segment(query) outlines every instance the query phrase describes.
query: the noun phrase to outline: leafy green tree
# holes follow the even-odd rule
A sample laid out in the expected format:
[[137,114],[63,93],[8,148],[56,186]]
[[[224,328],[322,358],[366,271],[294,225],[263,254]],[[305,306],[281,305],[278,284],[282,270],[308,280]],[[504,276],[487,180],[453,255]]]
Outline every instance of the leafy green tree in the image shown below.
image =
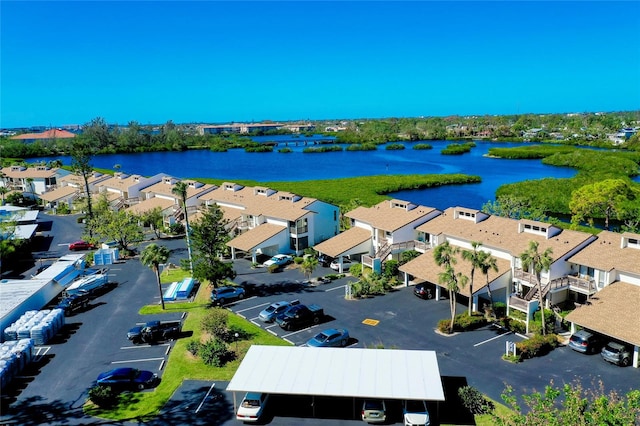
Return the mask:
[[93,167],[91,163],[95,151],[92,145],[92,141],[89,136],[75,137],[71,145],[70,152],[72,162],[71,166],[74,173],[82,178],[84,186],[84,195],[86,196],[87,204],[87,230],[90,237],[93,237],[93,214],[91,194],[89,186],[89,179],[93,171]]
[[93,219],[94,223],[93,227],[95,234],[101,238],[108,241],[115,241],[120,249],[125,252],[131,251],[130,246],[137,244],[143,241],[144,235],[139,222],[139,217],[123,210],[117,211],[108,210]]
[[510,218],[513,219],[521,219],[525,218],[533,220],[544,221],[547,219],[543,209],[538,206],[533,206],[530,199],[513,195],[504,195],[499,197],[494,201],[489,201],[482,206],[481,210],[485,213],[497,216]]
[[611,426],[622,426],[638,424],[640,417],[640,390],[632,390],[623,395],[613,391],[606,392],[601,382],[598,387],[591,389],[584,389],[580,382],[567,383],[557,388],[552,381],[545,388],[544,392],[533,392],[522,397],[525,407],[521,407],[512,387],[508,385],[501,396],[510,410],[500,413],[493,411],[492,416],[493,423],[499,426],[517,426],[521,425],[542,426],[606,425]]
[[519,255],[523,269],[527,269],[535,274],[536,280],[536,285],[538,288],[538,296],[541,315],[541,320],[543,325],[542,329],[543,335],[546,335],[546,331],[544,313],[543,297],[541,283],[541,273],[543,270],[548,271],[554,261],[551,255],[553,252],[551,248],[547,248],[543,253],[538,252],[539,243],[535,241],[530,241],[528,249]]
[[152,269],[156,276],[156,280],[161,302],[162,310],[164,310],[165,306],[160,277],[160,270],[159,268],[161,264],[165,264],[168,260],[170,255],[170,250],[166,247],[152,243],[143,249],[140,258],[142,264]]
[[585,185],[573,192],[569,205],[572,215],[572,223],[575,227],[586,219],[592,227],[593,221],[595,217],[604,217],[605,221],[605,229],[609,231],[609,222],[612,217],[618,217],[622,212],[625,203],[636,198],[634,191],[627,181],[622,179],[608,179]]
[[478,249],[483,244],[479,242],[475,241],[471,242],[472,250],[462,250],[461,254],[462,258],[471,264],[471,269],[469,282],[470,288],[470,296],[468,304],[468,313],[470,317],[472,315],[473,295],[473,290],[474,278],[476,269],[480,269],[484,260],[486,252]]
[[163,225],[163,219],[162,210],[160,207],[156,207],[143,213],[141,216],[144,223],[149,225],[154,232],[156,238],[160,238],[161,232]]
[[306,256],[300,265],[300,269],[303,273],[305,276],[307,280],[309,280],[311,275],[317,267],[318,265],[318,260],[316,257],[310,256]]
[[460,273],[456,273],[453,267],[457,262],[456,256],[460,253],[460,249],[451,245],[448,241],[438,245],[434,250],[434,260],[438,266],[444,267],[444,272],[439,273],[438,278],[439,283],[445,285],[449,293],[449,299],[451,318],[449,332],[452,333],[454,327],[456,308],[456,295],[466,284],[469,278]]
[[215,204],[206,208],[197,222],[192,225],[191,235],[194,252],[194,265],[193,274],[197,279],[209,281],[212,286],[216,287],[219,281],[226,279],[233,279],[235,275],[232,264],[223,262],[221,259],[222,254],[227,250],[226,243],[230,238],[228,231],[229,220],[224,219],[222,210]]
[[187,206],[186,203],[188,195],[188,186],[186,182],[180,181],[175,184],[171,192],[176,195],[180,198],[182,208],[184,213],[185,221],[185,232],[187,248],[188,252],[189,268],[190,272],[193,273],[193,260],[191,244],[190,238],[191,230],[189,223]]

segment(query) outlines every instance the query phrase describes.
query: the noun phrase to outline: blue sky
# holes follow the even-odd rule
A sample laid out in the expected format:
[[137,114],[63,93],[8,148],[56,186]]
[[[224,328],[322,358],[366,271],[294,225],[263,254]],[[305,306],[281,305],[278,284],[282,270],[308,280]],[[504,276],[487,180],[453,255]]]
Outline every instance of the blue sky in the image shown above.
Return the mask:
[[398,117],[635,110],[640,109],[640,2],[471,1],[349,2],[337,1],[237,2],[115,2],[101,1],[77,2],[0,1],[0,128],[39,125],[83,124],[98,116],[110,123],[221,122],[243,121]]

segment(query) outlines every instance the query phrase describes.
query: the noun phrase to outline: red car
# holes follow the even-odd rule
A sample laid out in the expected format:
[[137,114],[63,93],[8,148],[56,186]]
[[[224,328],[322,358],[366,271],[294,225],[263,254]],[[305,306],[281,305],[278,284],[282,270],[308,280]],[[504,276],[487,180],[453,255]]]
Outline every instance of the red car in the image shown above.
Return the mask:
[[94,249],[95,245],[91,243],[87,242],[83,240],[79,240],[79,241],[74,242],[69,245],[69,250],[75,251],[76,250],[85,250]]

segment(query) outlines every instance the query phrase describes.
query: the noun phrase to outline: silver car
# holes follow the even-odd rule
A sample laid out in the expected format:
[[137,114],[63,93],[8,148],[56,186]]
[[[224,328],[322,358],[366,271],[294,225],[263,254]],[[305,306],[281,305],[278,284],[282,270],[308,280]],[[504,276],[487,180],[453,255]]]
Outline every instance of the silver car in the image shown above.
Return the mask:
[[621,366],[628,366],[631,362],[632,357],[633,355],[632,350],[630,347],[617,342],[612,341],[605,345],[602,350],[601,353],[602,358],[607,361],[615,364]]
[[384,400],[369,399],[364,401],[362,406],[361,417],[363,421],[370,423],[386,423],[386,406]]
[[259,313],[258,317],[261,321],[266,322],[271,322],[275,321],[276,317],[284,312],[292,306],[299,304],[299,300],[295,300],[290,302],[286,301],[281,301],[273,303]]

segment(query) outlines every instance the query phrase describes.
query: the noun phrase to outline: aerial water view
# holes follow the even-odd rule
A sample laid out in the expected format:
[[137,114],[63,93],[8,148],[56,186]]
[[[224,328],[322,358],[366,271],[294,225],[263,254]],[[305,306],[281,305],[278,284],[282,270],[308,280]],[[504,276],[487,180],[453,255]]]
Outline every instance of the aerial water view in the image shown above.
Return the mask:
[[357,425],[640,425],[640,3],[636,1],[0,1],[0,425]]

